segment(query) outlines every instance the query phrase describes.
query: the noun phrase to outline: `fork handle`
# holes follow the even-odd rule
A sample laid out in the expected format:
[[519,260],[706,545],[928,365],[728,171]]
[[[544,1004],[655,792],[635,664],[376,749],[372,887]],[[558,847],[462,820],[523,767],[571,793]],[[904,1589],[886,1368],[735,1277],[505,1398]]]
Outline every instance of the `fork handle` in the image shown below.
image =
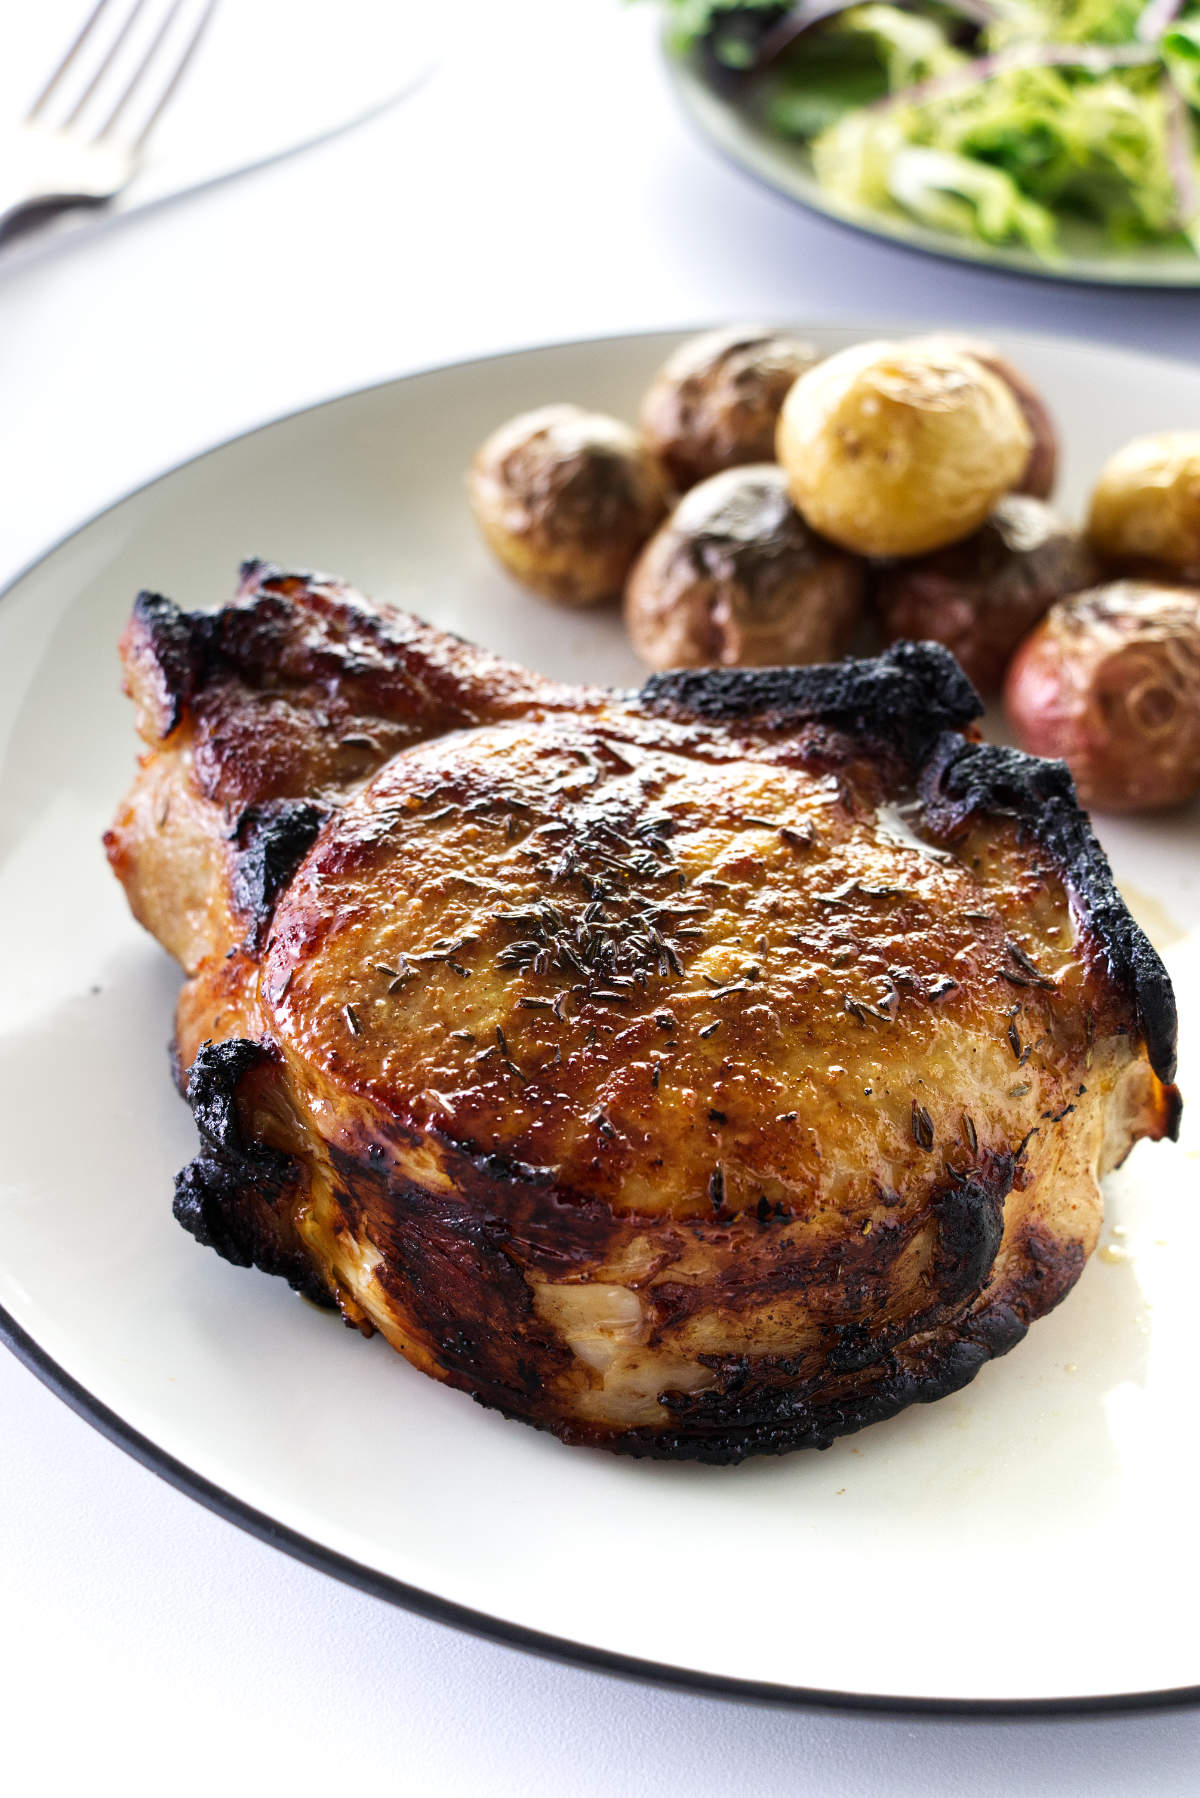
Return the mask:
[[19,199],[7,206],[0,190],[0,245],[41,226],[65,211],[83,207],[94,207],[104,203],[90,196],[56,195]]
[[110,153],[97,144],[81,148],[61,136],[30,128],[19,128],[0,144],[0,241],[22,229],[73,208],[101,204],[120,190],[128,176],[127,157],[115,149]]

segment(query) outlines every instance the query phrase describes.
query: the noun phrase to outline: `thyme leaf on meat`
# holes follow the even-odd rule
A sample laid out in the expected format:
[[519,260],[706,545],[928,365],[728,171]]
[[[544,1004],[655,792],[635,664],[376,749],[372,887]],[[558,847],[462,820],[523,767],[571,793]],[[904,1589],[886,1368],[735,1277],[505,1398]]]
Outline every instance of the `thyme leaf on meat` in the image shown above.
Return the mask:
[[918,1104],[914,1098],[912,1102],[911,1119],[911,1132],[915,1143],[924,1150],[931,1151],[934,1143],[934,1129],[931,1116],[924,1106]]

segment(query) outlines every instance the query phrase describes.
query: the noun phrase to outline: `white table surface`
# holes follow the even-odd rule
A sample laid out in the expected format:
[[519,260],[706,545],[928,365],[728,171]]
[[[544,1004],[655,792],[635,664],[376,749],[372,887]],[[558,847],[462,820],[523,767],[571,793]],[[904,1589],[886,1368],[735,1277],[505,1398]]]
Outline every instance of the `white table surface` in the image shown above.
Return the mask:
[[[212,443],[320,396],[428,364],[539,341],[748,316],[983,325],[1069,332],[1193,357],[1200,346],[1200,295],[1126,294],[990,276],[889,249],[812,220],[755,188],[693,141],[672,110],[655,53],[652,9],[595,0],[460,0],[447,20],[438,72],[394,112],[300,157],[66,242],[0,257],[0,579],[6,580],[65,530],[132,486]],[[126,1792],[213,1790],[367,1788],[416,1794],[521,1794],[521,1798],[762,1793],[846,1795],[1197,1793],[1200,1788],[1200,1715],[1192,1711],[1020,1723],[857,1716],[742,1704],[624,1683],[459,1635],[349,1590],[263,1546],[180,1495],[102,1440],[9,1356],[0,1354],[0,1757],[5,1789],[67,1792],[118,1774]],[[277,2],[298,31],[329,9]],[[972,1594],[961,1595],[958,1618],[975,1616]]]

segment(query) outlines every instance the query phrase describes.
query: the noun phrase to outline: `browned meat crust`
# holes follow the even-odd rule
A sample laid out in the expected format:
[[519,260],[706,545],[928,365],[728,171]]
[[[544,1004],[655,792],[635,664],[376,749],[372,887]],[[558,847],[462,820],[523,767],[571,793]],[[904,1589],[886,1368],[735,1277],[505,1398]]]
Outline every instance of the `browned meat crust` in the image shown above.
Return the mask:
[[106,843],[135,912],[184,965],[176,1054],[203,1146],[177,1183],[176,1216],[234,1263],[265,1268],[387,1338],[418,1367],[563,1438],[648,1455],[723,1461],[815,1445],[956,1389],[1069,1291],[1096,1239],[1101,1214],[1097,1178],[1140,1137],[1174,1133],[1174,1002],[1162,964],[1122,904],[1064,768],[971,740],[978,700],[949,655],[932,645],[899,644],[878,660],[826,667],[655,675],[637,695],[558,686],[324,580],[249,564],[235,605],[202,615],[141,595],[122,647],[149,754]]

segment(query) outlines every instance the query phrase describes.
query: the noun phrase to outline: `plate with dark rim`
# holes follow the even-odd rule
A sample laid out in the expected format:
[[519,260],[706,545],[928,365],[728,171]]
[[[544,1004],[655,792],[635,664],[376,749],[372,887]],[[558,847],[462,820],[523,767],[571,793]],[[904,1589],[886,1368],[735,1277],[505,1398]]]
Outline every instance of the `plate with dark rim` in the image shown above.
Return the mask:
[[1083,220],[1063,219],[1060,229],[1061,256],[1051,261],[1019,245],[990,245],[940,232],[900,213],[889,214],[840,199],[817,181],[808,147],[772,131],[750,105],[729,98],[715,90],[694,58],[664,46],[663,55],[669,82],[683,113],[702,138],[728,160],[757,181],[808,210],[861,233],[915,251],[994,270],[1050,280],[1114,286],[1183,289],[1200,288],[1200,257],[1180,240],[1122,247],[1110,245],[1100,227]]
[[[356,392],[274,422],[173,470],[80,527],[17,579],[0,604],[0,884],[7,927],[0,942],[0,1127],[6,1147],[0,1220],[0,1304],[8,1345],[96,1426],[184,1491],[290,1553],[399,1604],[511,1643],[626,1674],[731,1694],[882,1708],[1026,1712],[1188,1701],[1200,1696],[1200,1575],[1192,1512],[1200,1460],[1192,1427],[1193,1269],[1200,1261],[1199,1136],[1188,1113],[1178,1146],[1141,1144],[1107,1186],[1104,1242],[1067,1302],[960,1393],[813,1452],[726,1468],[640,1463],[574,1448],[483,1410],[293,1296],[284,1284],[203,1253],[171,1219],[172,1176],[194,1151],[193,1122],[170,1082],[166,1050],[178,973],[131,919],[99,845],[136,754],[130,709],[120,692],[115,646],[136,589],[147,585],[191,607],[223,603],[245,556],[322,569],[556,675],[628,684],[640,678],[617,616],[561,612],[517,590],[489,562],[466,513],[462,471],[477,441],[510,413],[563,398],[628,416],[676,336],[657,334],[555,346],[432,371]],[[994,335],[1045,392],[1064,430],[1067,508],[1076,511],[1102,460],[1132,434],[1190,424],[1200,415],[1200,369],[1094,345]],[[1182,1002],[1181,1086],[1195,1091],[1200,943],[1200,811],[1098,823],[1120,884],[1167,959]],[[828,349],[865,334],[815,326],[809,334]]]

